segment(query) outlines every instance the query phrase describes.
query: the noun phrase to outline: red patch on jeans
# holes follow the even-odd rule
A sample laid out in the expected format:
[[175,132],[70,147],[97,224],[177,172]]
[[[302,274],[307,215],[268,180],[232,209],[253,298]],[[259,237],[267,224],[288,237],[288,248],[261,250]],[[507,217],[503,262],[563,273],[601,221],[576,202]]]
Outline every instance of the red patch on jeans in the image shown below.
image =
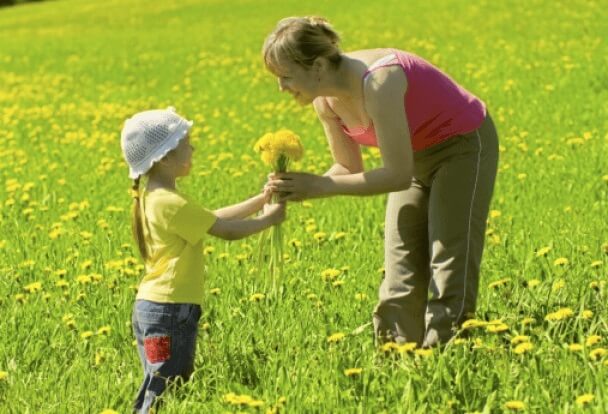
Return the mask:
[[144,348],[147,360],[151,363],[156,363],[165,361],[170,358],[170,336],[156,336],[152,337],[144,338]]

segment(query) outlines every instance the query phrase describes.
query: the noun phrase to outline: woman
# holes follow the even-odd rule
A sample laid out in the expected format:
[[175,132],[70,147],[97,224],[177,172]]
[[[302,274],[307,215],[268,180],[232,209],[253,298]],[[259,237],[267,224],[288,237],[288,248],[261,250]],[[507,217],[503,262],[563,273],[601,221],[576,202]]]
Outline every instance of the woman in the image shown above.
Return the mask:
[[[267,68],[278,77],[279,89],[292,95],[301,104],[312,104],[324,129],[335,164],[322,176],[303,173],[285,173],[271,177],[267,185],[274,190],[288,193],[282,200],[300,200],[338,195],[367,195],[389,193],[385,221],[385,276],[379,290],[379,301],[373,313],[375,335],[380,341],[411,342],[427,347],[448,341],[462,322],[474,315],[486,221],[497,169],[498,145],[496,130],[483,102],[460,86],[440,70],[416,55],[395,49],[372,49],[343,53],[339,47],[339,37],[326,20],[315,17],[292,17],[281,20],[263,44],[263,56]],[[365,173],[359,145],[378,146],[384,165]]]

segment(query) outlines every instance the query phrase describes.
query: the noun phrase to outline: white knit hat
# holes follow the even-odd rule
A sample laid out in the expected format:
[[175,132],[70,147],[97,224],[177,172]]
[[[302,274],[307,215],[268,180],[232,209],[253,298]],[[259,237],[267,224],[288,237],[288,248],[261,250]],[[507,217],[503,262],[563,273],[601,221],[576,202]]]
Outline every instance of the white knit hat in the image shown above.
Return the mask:
[[161,159],[170,151],[176,148],[181,140],[189,131],[194,123],[178,115],[172,106],[164,110],[151,110],[140,112],[125,121],[121,134],[121,146],[124,157],[129,167],[129,177],[134,180],[149,170],[153,164]]

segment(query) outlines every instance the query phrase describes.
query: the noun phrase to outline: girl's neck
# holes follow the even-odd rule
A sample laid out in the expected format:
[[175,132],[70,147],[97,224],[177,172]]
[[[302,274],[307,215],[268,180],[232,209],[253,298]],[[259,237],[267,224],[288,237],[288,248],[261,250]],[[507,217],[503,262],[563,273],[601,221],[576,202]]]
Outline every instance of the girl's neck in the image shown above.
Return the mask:
[[148,180],[146,187],[146,191],[152,191],[159,188],[167,189],[171,190],[175,190],[176,187],[175,182],[175,178],[166,176],[158,175],[151,175]]

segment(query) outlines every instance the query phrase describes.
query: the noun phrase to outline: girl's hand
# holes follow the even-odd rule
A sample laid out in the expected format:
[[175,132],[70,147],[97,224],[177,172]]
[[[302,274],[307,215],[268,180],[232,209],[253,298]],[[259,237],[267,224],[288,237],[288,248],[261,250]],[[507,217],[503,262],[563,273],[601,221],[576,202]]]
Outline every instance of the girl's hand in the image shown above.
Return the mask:
[[301,201],[306,199],[320,197],[324,195],[325,191],[325,186],[327,182],[327,177],[306,173],[297,173],[290,172],[286,173],[274,173],[269,175],[269,180],[266,185],[274,191],[280,193],[279,202],[292,201]]
[[273,204],[265,204],[263,210],[263,214],[270,219],[271,224],[274,225],[278,224],[284,221],[286,216],[286,207],[285,203],[277,203]]

